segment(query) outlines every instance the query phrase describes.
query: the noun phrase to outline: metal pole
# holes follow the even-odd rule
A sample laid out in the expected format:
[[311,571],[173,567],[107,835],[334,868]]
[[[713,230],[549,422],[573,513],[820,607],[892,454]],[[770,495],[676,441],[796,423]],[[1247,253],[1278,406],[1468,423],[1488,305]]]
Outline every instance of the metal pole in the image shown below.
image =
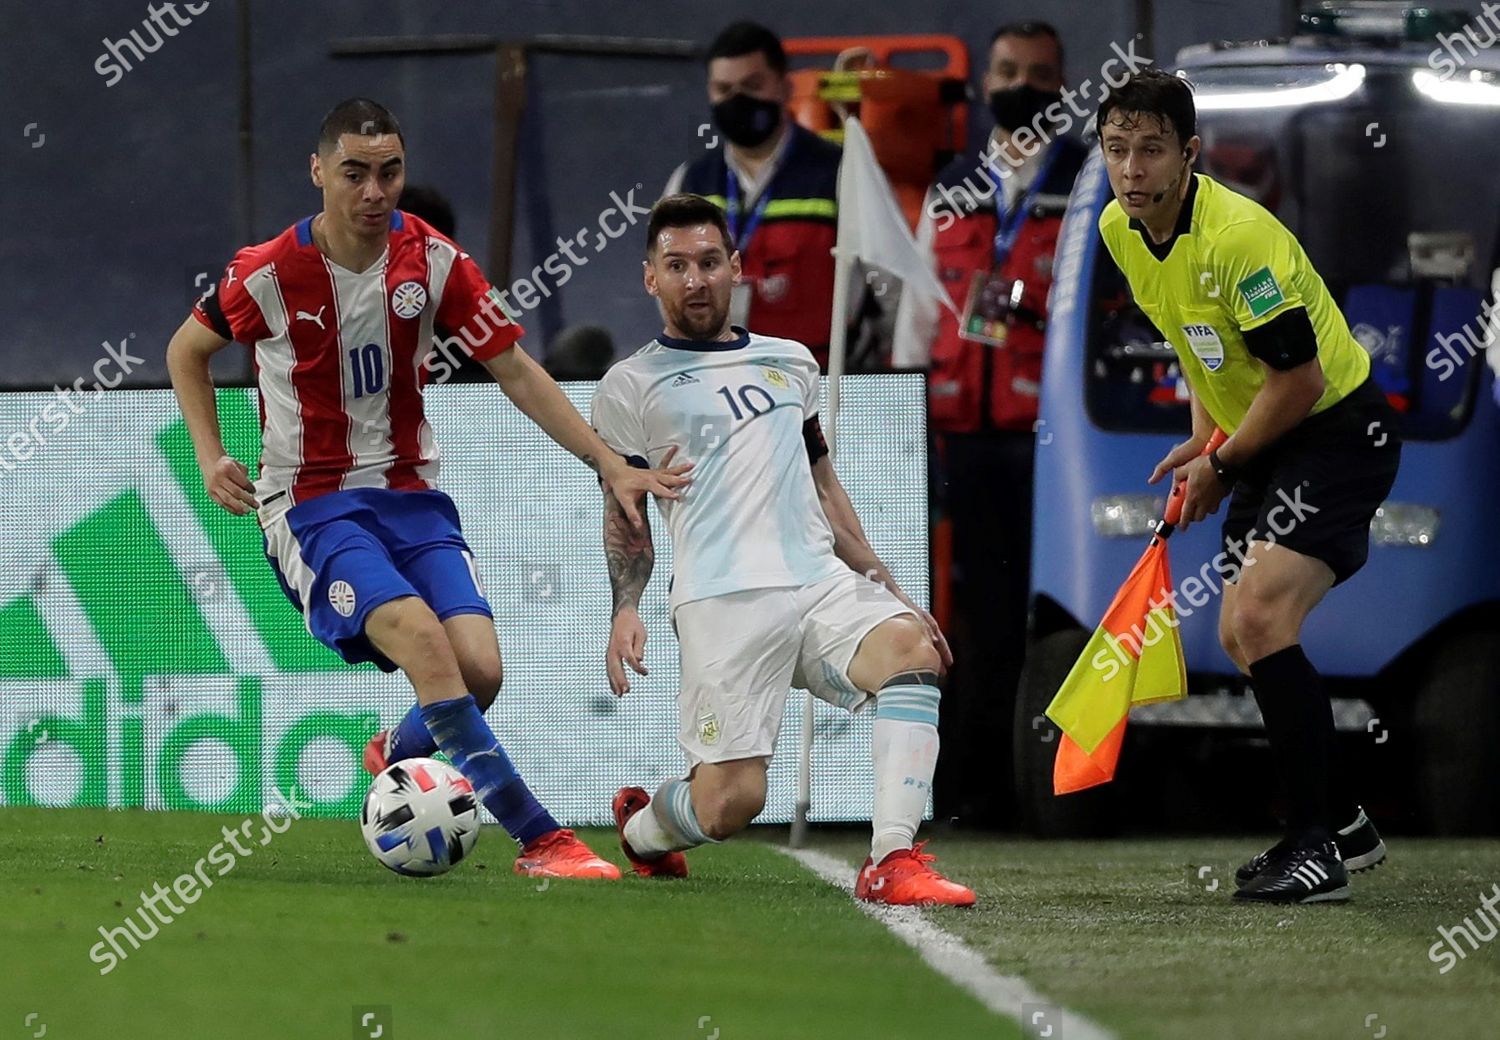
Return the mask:
[[430,36],[354,37],[333,41],[329,52],[336,57],[387,56],[419,56],[492,52],[496,47],[513,46],[533,51],[584,56],[695,59],[701,56],[701,46],[691,41],[667,39],[550,34],[511,39],[484,35],[447,34]]
[[493,285],[509,287],[515,221],[515,196],[520,123],[524,113],[527,87],[527,61],[525,49],[519,45],[503,44],[496,48],[496,90],[493,114],[493,139],[488,276]]
[[1157,57],[1154,48],[1154,0],[1135,0],[1134,6],[1136,29],[1141,41],[1140,49],[1143,54]]
[[[237,133],[238,182],[237,191],[237,241],[246,244],[256,242],[253,119],[252,47],[251,38],[252,26],[249,0],[238,0],[236,9],[237,21],[237,86],[238,100]],[[248,384],[254,384],[252,352],[241,350],[242,364],[241,380]]]
[[[828,403],[824,432],[831,464],[837,453],[837,423],[840,404],[841,379],[846,365],[849,282],[853,272],[854,258],[843,254],[835,247],[835,282],[831,321],[828,379]],[[815,708],[813,695],[809,692],[804,700],[799,746],[796,801],[789,842],[793,848],[800,848],[806,843],[811,805],[812,763],[815,722]]]

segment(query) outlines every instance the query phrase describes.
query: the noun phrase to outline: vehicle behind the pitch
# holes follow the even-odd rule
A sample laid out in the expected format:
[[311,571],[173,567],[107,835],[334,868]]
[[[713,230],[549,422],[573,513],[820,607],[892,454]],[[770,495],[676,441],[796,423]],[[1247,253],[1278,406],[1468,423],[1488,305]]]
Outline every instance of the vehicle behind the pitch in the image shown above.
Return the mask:
[[[1500,253],[1500,195],[1492,172],[1500,163],[1500,54],[1481,52],[1461,75],[1439,80],[1427,63],[1433,42],[1301,36],[1282,46],[1205,45],[1184,52],[1175,64],[1196,84],[1204,172],[1259,200],[1296,232],[1373,363],[1374,378],[1403,415],[1404,455],[1396,485],[1374,522],[1368,565],[1334,592],[1304,629],[1304,646],[1334,692],[1337,726],[1383,764],[1381,775],[1354,776],[1355,787],[1378,779],[1405,796],[1420,824],[1439,833],[1492,833],[1500,828],[1500,776],[1492,767],[1493,742],[1500,731],[1500,567],[1494,563],[1492,520],[1500,511],[1500,420],[1483,346]],[[1175,356],[1133,304],[1099,240],[1097,220],[1111,193],[1097,153],[1079,176],[1059,243],[1038,430],[1030,640],[1014,715],[1015,781],[1023,821],[1031,830],[1058,835],[1096,833],[1119,821],[1119,793],[1108,788],[1054,798],[1051,767],[1058,743],[1042,713],[1083,648],[1162,505],[1161,493],[1144,485],[1151,468],[1190,427]],[[1175,729],[1259,735],[1260,715],[1216,637],[1223,573],[1208,566],[1220,552],[1220,516],[1173,538],[1174,575],[1191,697],[1135,711],[1120,774],[1128,787],[1132,743]]]

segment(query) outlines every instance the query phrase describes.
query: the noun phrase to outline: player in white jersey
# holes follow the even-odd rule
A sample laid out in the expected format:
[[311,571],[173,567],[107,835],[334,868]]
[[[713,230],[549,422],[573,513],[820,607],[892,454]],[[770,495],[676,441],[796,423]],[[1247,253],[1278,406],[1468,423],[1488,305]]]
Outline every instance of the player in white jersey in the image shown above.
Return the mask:
[[[613,802],[623,850],[641,876],[686,876],[685,849],[726,838],[744,828],[765,806],[767,769],[791,685],[852,711],[875,699],[874,763],[876,776],[872,852],[856,878],[858,898],[896,904],[973,905],[974,893],[938,874],[914,837],[927,803],[938,750],[939,674],[952,661],[935,621],[902,593],[870,546],[831,464],[818,421],[819,369],[807,347],[794,341],[752,335],[728,322],[731,290],[742,270],[721,210],[699,195],[673,195],[658,201],[649,218],[645,284],[665,314],[665,333],[606,373],[593,398],[593,422],[604,442],[637,466],[669,466],[679,453],[693,456],[694,486],[677,501],[659,501],[675,549],[670,605],[682,655],[679,740],[689,761],[689,778],[668,780],[652,797],[639,787],[623,788]],[[605,492],[605,541],[615,602],[607,669],[616,696],[629,692],[624,663],[642,675],[646,633],[636,608],[655,560],[649,527],[631,527],[613,495]]]

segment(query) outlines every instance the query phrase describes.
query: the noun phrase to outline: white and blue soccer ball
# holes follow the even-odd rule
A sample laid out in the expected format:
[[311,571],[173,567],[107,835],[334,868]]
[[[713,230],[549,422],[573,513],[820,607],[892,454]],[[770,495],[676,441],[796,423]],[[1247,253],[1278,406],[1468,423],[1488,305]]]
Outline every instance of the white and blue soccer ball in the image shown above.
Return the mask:
[[445,873],[471,852],[479,833],[478,803],[472,786],[455,767],[431,758],[414,758],[395,763],[375,777],[363,805],[360,821],[365,842],[377,860],[392,871],[408,876],[433,876]]

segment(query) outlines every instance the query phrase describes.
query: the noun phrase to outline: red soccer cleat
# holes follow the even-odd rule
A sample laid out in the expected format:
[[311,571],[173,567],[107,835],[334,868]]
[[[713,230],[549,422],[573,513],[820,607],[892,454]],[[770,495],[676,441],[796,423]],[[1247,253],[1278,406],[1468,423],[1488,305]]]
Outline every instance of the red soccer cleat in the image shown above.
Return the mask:
[[367,743],[363,756],[363,767],[372,776],[379,776],[389,765],[387,757],[389,748],[390,730],[381,730],[374,734]]
[[539,837],[523,849],[514,864],[514,873],[527,876],[553,878],[620,879],[621,873],[617,866],[599,857],[569,829],[559,829]]
[[624,837],[625,826],[629,819],[650,804],[650,795],[641,787],[625,787],[618,791],[612,803],[612,808],[620,838],[621,848],[631,863],[635,874],[645,877],[673,877],[684,878],[688,876],[688,865],[685,857],[681,851],[667,852],[654,859],[643,858],[635,853]]
[[892,905],[919,906],[947,905],[965,907],[974,905],[976,898],[972,890],[947,879],[929,865],[937,857],[922,852],[925,842],[920,842],[910,849],[898,850],[887,855],[877,867],[868,856],[857,877],[854,896],[859,900]]

